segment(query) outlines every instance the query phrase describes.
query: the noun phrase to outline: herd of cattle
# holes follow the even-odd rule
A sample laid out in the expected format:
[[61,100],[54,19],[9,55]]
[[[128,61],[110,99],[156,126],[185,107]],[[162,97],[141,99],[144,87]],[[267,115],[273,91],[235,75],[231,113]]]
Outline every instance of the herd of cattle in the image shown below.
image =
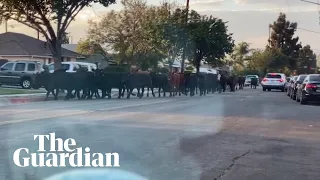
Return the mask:
[[[79,99],[92,99],[94,95],[97,98],[104,98],[106,97],[111,98],[111,90],[115,88],[119,90],[118,98],[124,97],[125,91],[127,92],[127,99],[129,99],[131,95],[141,98],[143,97],[145,88],[147,89],[147,98],[149,94],[150,89],[154,98],[155,96],[154,89],[158,87],[158,96],[161,97],[161,92],[163,92],[163,96],[166,96],[166,92],[170,93],[170,97],[176,96],[181,94],[193,96],[198,93],[198,89],[201,96],[215,92],[221,87],[225,91],[226,87],[229,87],[230,91],[234,91],[237,89],[243,89],[245,81],[244,77],[227,76],[222,76],[219,81],[216,74],[188,73],[176,73],[164,74],[144,71],[128,72],[109,72],[104,69],[97,69],[91,72],[81,69],[74,73],[68,73],[63,69],[50,73],[47,70],[36,75],[34,80],[36,88],[43,87],[47,90],[46,99],[47,99],[51,92],[56,100],[58,100],[59,90],[66,90],[67,92],[64,100],[68,100],[76,97]],[[132,93],[133,89],[137,89],[138,93],[137,95]],[[102,93],[100,96],[99,89]]]

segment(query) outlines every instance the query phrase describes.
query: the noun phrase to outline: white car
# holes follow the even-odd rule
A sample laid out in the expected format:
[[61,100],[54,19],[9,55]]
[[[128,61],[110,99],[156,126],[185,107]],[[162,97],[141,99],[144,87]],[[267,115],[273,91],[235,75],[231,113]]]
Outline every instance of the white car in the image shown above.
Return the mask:
[[285,90],[286,78],[285,74],[281,73],[267,73],[265,77],[264,78],[261,83],[264,92],[265,91],[267,90],[270,91],[273,89],[278,89],[282,91],[283,93]]
[[[97,68],[96,64],[92,63],[78,62],[62,62],[61,66],[62,66],[63,69],[67,69],[66,72],[73,73],[77,71],[80,67],[84,67],[88,69],[88,71],[92,71]],[[52,73],[54,72],[54,64],[52,63],[48,65],[49,72]]]
[[[247,75],[245,79],[245,86],[250,86],[251,84],[251,78],[257,78],[259,80],[259,76],[257,75]],[[259,85],[259,81],[258,82]]]

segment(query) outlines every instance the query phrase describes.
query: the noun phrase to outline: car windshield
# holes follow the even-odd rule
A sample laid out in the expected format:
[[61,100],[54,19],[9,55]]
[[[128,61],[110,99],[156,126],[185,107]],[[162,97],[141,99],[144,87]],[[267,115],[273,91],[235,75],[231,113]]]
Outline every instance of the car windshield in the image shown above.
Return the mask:
[[300,75],[298,78],[299,79],[297,80],[304,81],[304,79],[308,76],[306,75]]
[[310,81],[320,81],[320,75],[310,75]]
[[281,79],[281,75],[277,74],[268,74],[267,73],[266,78],[277,79]]
[[256,76],[252,75],[248,76],[246,76],[247,79],[256,78],[258,78]]

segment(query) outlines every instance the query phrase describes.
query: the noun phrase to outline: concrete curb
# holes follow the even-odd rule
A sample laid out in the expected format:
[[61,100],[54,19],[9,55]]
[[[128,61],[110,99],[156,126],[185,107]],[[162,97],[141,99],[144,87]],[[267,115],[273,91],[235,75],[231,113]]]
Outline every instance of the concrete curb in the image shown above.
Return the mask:
[[22,104],[34,102],[44,101],[45,99],[45,94],[41,93],[42,94],[29,94],[19,95],[13,96],[15,95],[5,96],[0,96],[0,107],[13,105],[18,104]]

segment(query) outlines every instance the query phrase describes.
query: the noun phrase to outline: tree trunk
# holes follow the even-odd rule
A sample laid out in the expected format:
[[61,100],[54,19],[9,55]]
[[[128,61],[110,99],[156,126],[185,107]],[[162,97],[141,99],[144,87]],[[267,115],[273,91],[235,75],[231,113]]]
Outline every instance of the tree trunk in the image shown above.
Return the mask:
[[196,56],[196,73],[198,74],[200,71],[200,66],[202,57],[200,56]]
[[62,52],[61,43],[59,40],[51,40],[50,42],[51,48],[52,46],[51,50],[53,55],[54,61],[54,69],[57,70],[61,68],[62,57],[62,53],[60,52]]
[[172,73],[172,71],[173,67],[172,69],[173,61],[171,60],[168,61],[169,68],[169,72]]

